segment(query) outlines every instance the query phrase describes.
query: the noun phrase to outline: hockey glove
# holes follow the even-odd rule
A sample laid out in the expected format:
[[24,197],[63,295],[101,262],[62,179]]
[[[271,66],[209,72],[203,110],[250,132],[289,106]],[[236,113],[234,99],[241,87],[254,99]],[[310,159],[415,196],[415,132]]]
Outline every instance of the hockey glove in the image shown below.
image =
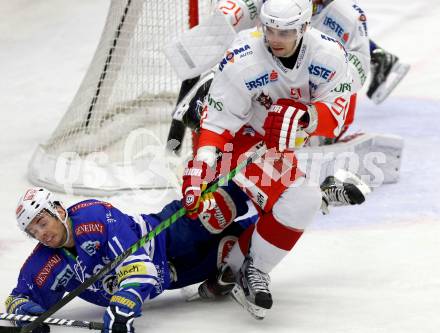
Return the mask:
[[[36,303],[30,300],[26,297],[10,295],[5,303],[7,312],[16,314],[21,315],[38,316],[45,312],[46,310]],[[42,324],[36,328],[32,330],[32,333],[46,333],[50,332],[50,327],[46,324]],[[17,321],[16,325],[21,327],[28,324],[28,322],[24,322]]]
[[184,171],[183,177],[182,192],[183,197],[182,204],[186,209],[187,211],[186,215],[190,218],[195,220],[200,212],[199,208],[202,193],[207,187],[209,182],[213,180],[215,176],[215,172],[210,168],[206,162],[197,160],[196,159],[188,162],[187,166]]
[[36,303],[28,299],[27,297],[10,295],[5,303],[7,312],[22,315],[30,315],[32,316],[39,315],[46,311],[46,310]]
[[315,109],[304,104],[288,99],[280,99],[272,105],[268,113],[263,126],[265,131],[264,140],[268,149],[275,148],[281,152],[301,148],[304,144],[309,136],[317,127],[317,114]]
[[105,312],[103,317],[104,327],[101,333],[134,333],[135,331],[133,323],[135,317],[139,317],[141,313],[142,303],[140,299],[134,294],[125,290],[120,290],[114,294],[110,300],[110,303]]
[[237,209],[233,200],[227,192],[220,187],[216,192],[203,195],[197,210],[199,218],[203,226],[209,231],[214,234],[220,233],[228,226],[232,223],[237,216]]

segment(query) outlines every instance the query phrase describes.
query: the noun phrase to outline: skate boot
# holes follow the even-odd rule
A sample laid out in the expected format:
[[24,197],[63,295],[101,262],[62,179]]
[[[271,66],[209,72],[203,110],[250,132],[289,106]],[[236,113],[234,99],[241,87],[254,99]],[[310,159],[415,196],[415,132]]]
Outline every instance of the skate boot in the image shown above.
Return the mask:
[[235,277],[230,267],[224,264],[220,269],[216,277],[210,278],[206,280],[199,286],[198,290],[198,294],[201,299],[207,299],[214,300],[228,295],[232,290],[235,284]]
[[328,206],[337,206],[361,204],[365,201],[365,197],[371,190],[363,181],[353,174],[347,171],[339,170],[335,176],[328,176],[320,186],[322,193],[322,204],[321,209],[324,215],[329,214]]
[[247,257],[238,273],[236,284],[232,292],[233,298],[240,304],[253,316],[257,319],[262,319],[265,317],[267,309],[271,308],[273,303],[271,294],[269,289],[270,279],[269,275],[260,271],[255,267],[254,267],[252,258]]
[[392,91],[407,73],[410,67],[409,65],[400,63],[398,57],[380,48],[376,48],[371,55],[371,70],[372,78],[366,95],[377,104],[381,103]]

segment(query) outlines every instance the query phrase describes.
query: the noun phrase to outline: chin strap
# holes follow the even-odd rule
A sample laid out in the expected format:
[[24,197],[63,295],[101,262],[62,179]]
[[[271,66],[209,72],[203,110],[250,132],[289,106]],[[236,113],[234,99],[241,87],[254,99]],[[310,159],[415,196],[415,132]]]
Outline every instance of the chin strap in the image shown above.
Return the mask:
[[61,220],[61,217],[60,220],[64,226],[66,230],[66,241],[59,247],[64,247],[68,243],[70,236],[70,229],[68,223],[68,219],[67,210],[66,213],[64,220]]
[[64,247],[68,243],[70,236],[70,228],[68,224],[68,214],[66,209],[60,204],[61,208],[64,209],[65,213],[65,217],[62,220],[58,212],[58,211],[55,210],[56,216],[66,229],[66,239],[64,243],[57,248],[61,248]]

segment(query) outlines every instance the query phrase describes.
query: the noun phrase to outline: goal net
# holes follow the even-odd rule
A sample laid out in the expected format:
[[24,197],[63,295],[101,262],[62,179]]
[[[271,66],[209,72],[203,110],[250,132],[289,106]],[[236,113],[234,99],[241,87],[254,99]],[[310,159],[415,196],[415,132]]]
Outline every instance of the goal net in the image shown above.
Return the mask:
[[103,33],[93,59],[80,87],[67,111],[48,141],[37,148],[29,164],[28,177],[35,184],[57,191],[89,195],[110,195],[118,191],[130,189],[163,188],[176,185],[179,178],[178,169],[183,167],[183,160],[191,154],[190,134],[187,138],[180,157],[166,153],[165,147],[172,111],[175,105],[181,83],[165,58],[162,49],[167,42],[190,27],[197,24],[199,16],[208,15],[211,9],[211,0],[112,0]]

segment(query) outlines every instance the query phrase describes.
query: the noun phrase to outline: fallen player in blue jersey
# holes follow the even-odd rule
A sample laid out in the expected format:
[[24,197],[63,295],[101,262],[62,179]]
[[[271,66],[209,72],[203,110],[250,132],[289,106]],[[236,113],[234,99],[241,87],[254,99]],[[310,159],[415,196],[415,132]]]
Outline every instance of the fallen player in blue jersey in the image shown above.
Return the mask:
[[[18,314],[39,315],[62,298],[65,293],[71,291],[147,233],[182,207],[180,201],[172,201],[156,214],[127,215],[106,202],[95,200],[85,200],[65,209],[59,201],[55,201],[51,192],[42,188],[30,188],[21,198],[16,211],[19,228],[40,242],[21,268],[17,284],[6,301],[6,312]],[[207,199],[207,208],[199,220],[183,217],[122,262],[117,268],[83,292],[80,297],[89,302],[107,308],[103,315],[104,333],[134,332],[133,320],[141,314],[143,301],[159,296],[164,290],[179,288],[199,282],[215,275],[222,259],[239,235],[256,221],[252,218],[231,224],[222,231],[214,234],[207,230],[206,225],[228,223],[247,212],[246,196],[231,182],[229,186],[219,190]],[[49,327],[41,326],[34,331],[45,332]]]

